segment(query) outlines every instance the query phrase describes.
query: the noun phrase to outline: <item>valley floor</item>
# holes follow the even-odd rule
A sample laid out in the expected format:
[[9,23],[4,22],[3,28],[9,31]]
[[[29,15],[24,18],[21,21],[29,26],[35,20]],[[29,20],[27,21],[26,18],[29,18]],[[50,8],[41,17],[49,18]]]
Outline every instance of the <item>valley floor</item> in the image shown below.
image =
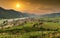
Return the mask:
[[[60,23],[58,22],[43,21],[43,22],[38,21],[35,18],[34,20],[28,19],[27,21],[22,22],[22,23],[18,20],[11,23],[12,25],[9,25],[13,27],[4,28],[7,25],[6,23],[8,22],[5,23],[4,21],[4,24],[0,24],[5,26],[0,26],[1,28],[0,28],[0,38],[60,38]],[[8,24],[10,24],[10,22]],[[13,23],[14,23],[14,24]],[[13,25],[13,26],[12,26]],[[16,26],[17,25],[17,26]]]

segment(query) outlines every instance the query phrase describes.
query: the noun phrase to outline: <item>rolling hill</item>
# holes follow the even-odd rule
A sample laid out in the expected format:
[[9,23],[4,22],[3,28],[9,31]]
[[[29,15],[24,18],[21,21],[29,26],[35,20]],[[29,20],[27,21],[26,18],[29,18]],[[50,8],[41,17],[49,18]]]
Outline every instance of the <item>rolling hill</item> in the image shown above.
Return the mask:
[[29,15],[25,13],[19,12],[11,9],[9,10],[3,9],[5,8],[0,7],[0,18],[6,19],[17,18],[24,17],[28,17]]

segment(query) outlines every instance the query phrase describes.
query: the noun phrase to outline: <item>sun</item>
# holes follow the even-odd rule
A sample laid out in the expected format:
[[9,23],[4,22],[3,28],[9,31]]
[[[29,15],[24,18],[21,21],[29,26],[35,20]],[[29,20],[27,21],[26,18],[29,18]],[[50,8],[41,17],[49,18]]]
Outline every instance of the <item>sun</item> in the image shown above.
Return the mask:
[[16,5],[16,8],[20,8],[21,6],[18,2]]

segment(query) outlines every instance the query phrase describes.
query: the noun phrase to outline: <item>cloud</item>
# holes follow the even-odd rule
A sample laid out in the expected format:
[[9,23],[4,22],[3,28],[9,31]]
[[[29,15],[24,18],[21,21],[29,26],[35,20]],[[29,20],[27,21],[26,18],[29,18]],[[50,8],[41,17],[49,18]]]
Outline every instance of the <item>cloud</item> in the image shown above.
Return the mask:
[[57,5],[55,4],[60,5],[60,0],[19,0],[22,1],[33,3],[34,3],[38,4],[36,3],[41,4],[52,4]]

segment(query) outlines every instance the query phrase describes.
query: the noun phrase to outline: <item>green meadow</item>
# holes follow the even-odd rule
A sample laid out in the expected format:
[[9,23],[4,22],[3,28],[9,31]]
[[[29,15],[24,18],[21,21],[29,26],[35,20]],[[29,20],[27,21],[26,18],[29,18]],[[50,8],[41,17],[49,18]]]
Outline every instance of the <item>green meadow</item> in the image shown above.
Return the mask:
[[[2,29],[1,27],[0,30],[0,38],[60,38],[60,22],[47,22],[43,21],[42,24],[43,22],[42,26],[41,23],[40,25],[38,21],[30,21],[28,22],[27,20],[27,22],[21,25],[11,27],[5,28],[3,28],[5,26],[2,27],[1,25]],[[53,20],[51,19],[42,19],[45,20]],[[3,21],[2,19],[0,22],[0,25]],[[36,26],[33,25],[37,24],[36,25]],[[55,20],[56,20],[56,19],[55,18]]]

